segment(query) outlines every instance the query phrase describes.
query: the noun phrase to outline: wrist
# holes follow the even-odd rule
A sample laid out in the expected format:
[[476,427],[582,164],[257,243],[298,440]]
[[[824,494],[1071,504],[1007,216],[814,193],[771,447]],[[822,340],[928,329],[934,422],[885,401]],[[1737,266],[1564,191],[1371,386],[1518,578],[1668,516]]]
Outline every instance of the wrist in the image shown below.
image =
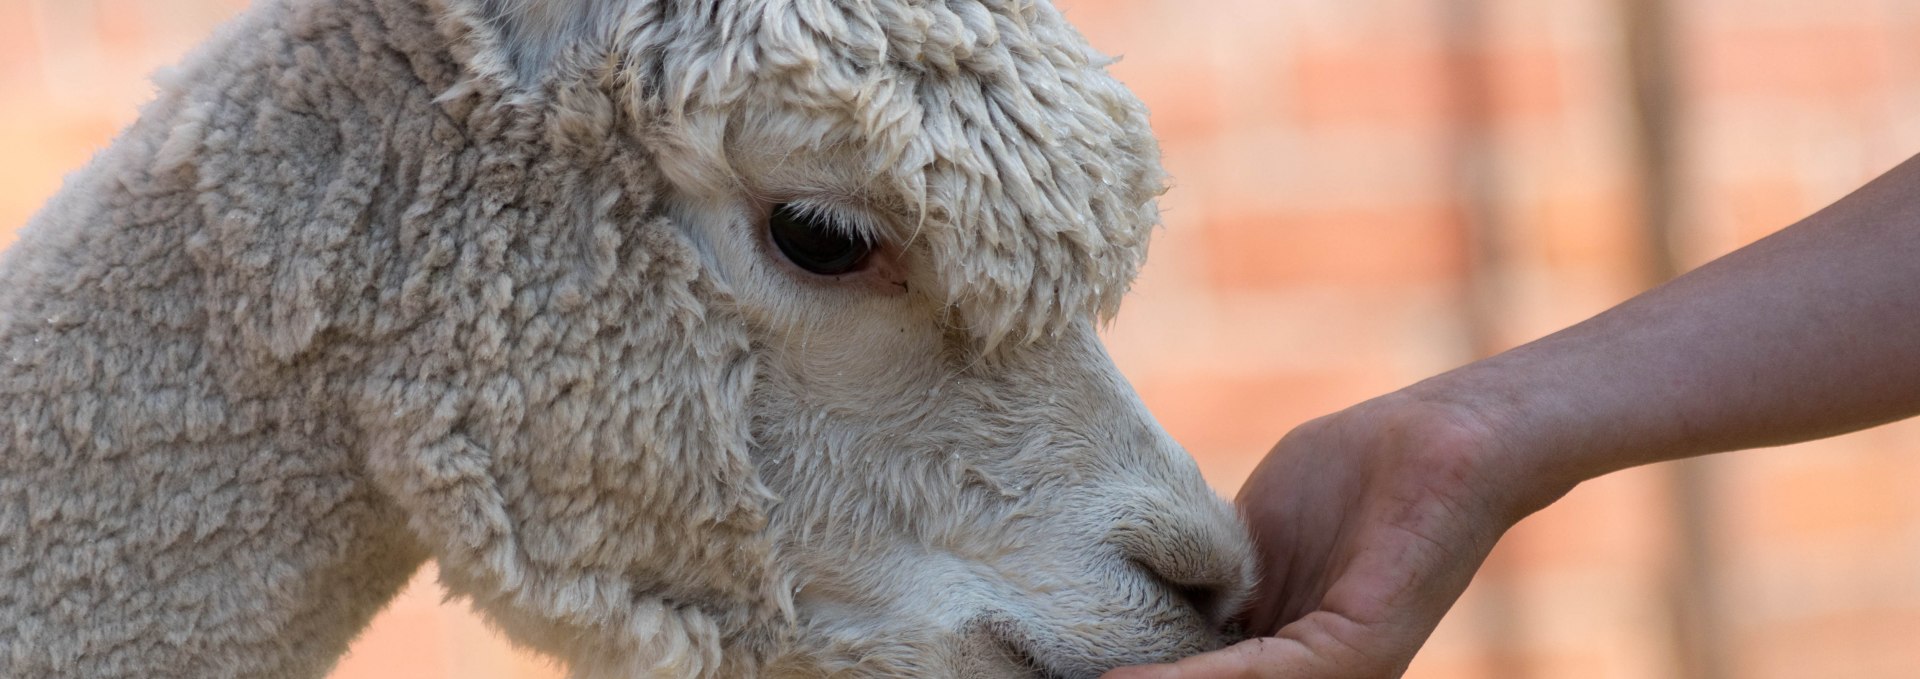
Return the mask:
[[1539,405],[1515,397],[1512,391],[1485,385],[1459,384],[1451,372],[1375,399],[1381,407],[1400,413],[1412,433],[1436,457],[1427,463],[1459,476],[1476,491],[1494,513],[1513,523],[1553,503],[1591,475],[1568,464],[1567,443],[1542,415]]

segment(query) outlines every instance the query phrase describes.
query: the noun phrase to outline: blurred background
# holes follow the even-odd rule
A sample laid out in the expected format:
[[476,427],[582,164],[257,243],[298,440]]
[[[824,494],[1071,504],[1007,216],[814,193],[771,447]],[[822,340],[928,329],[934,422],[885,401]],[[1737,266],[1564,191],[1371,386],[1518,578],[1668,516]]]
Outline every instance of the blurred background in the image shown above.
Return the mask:
[[[1098,48],[1125,58],[1112,69],[1149,104],[1174,183],[1151,261],[1108,338],[1114,356],[1163,423],[1197,457],[1213,485],[1230,496],[1266,449],[1294,424],[1575,322],[1664,279],[1793,222],[1920,150],[1920,0],[1059,0]],[[1512,532],[1409,672],[1415,678],[1920,677],[1920,424],[1909,422],[1814,444],[1638,469],[1588,483]],[[152,95],[147,78],[244,6],[240,0],[0,0],[0,233],[5,239]],[[560,677],[557,667],[502,643],[458,602],[443,603],[430,565],[352,649],[334,679],[445,677],[507,679]]]

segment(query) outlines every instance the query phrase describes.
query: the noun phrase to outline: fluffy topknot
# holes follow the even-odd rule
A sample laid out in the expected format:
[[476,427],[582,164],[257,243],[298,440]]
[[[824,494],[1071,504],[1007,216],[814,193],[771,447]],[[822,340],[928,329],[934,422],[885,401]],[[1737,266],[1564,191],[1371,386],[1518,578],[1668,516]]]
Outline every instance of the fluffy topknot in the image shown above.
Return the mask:
[[804,148],[859,148],[873,176],[863,201],[897,207],[902,239],[924,242],[944,296],[958,323],[987,346],[1038,338],[1088,314],[1110,319],[1144,259],[1164,180],[1144,106],[1104,70],[1110,60],[1099,54],[1047,3],[1030,0],[972,0],[964,2],[833,2],[813,0],[480,0],[475,41],[494,45],[497,57],[476,59],[481,71],[534,93],[585,80],[615,91],[634,118],[726,165],[728,134],[745,126],[775,127]]

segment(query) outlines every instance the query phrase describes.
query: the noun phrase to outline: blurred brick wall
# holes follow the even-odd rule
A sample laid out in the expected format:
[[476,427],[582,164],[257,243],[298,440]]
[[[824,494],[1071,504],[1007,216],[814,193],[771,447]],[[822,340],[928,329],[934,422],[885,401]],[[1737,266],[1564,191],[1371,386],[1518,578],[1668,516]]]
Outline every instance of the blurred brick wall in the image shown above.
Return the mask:
[[[1476,349],[1508,347],[1583,318],[1641,289],[1647,268],[1618,1],[1212,0],[1061,0],[1097,47],[1125,57],[1113,70],[1149,103],[1175,183],[1151,262],[1108,337],[1114,356],[1168,429],[1190,448],[1221,492],[1231,493],[1269,445],[1294,424],[1469,360]],[[1677,0],[1681,215],[1677,252],[1694,265],[1787,224],[1920,150],[1920,0]],[[1733,677],[1920,677],[1920,427],[1910,422],[1821,443],[1705,461],[1713,599]],[[1677,538],[1669,476],[1653,467],[1594,481],[1516,529],[1411,670],[1411,677],[1680,677],[1671,622]],[[0,0],[0,231],[16,226],[151,95],[144,79],[245,3],[236,0]],[[507,650],[458,604],[440,604],[429,568],[360,642],[335,677],[550,677],[554,668]],[[1486,76],[1489,127],[1472,140],[1483,154],[1478,212],[1462,189],[1455,71],[1465,62]],[[1449,44],[1446,28],[1462,7],[1477,7],[1485,26],[1472,45]],[[1496,238],[1498,258],[1477,259],[1475,237]],[[1476,327],[1465,313],[1472,298],[1494,312]]]

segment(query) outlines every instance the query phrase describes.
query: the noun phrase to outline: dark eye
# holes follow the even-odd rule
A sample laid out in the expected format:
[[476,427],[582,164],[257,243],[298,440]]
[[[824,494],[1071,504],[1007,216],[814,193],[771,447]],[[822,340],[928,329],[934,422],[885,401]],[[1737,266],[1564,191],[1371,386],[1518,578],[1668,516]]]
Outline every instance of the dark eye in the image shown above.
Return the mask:
[[782,204],[774,209],[769,219],[769,229],[772,240],[785,257],[803,269],[816,274],[830,276],[848,273],[860,268],[867,260],[872,250],[871,244],[847,229],[837,226],[816,211],[802,209],[790,204]]

